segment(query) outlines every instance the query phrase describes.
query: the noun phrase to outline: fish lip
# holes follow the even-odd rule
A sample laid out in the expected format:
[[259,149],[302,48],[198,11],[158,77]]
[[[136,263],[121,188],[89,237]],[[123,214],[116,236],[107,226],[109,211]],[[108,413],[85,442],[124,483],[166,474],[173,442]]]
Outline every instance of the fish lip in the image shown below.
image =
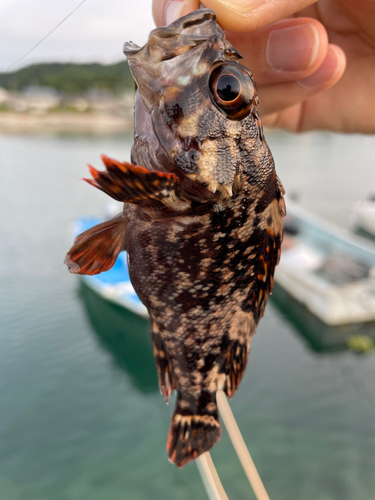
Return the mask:
[[131,41],[127,42],[125,42],[123,46],[123,52],[125,55],[126,56],[132,56],[138,53],[138,52],[143,48]]

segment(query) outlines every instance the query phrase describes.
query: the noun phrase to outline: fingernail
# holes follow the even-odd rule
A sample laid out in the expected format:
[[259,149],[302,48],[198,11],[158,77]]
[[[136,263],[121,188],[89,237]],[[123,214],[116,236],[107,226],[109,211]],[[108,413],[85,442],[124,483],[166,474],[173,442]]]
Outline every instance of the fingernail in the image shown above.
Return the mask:
[[253,10],[257,7],[264,3],[264,0],[217,0],[218,2],[231,10],[235,11],[241,14],[245,14]]
[[313,24],[309,23],[290,27],[278,29],[272,32],[269,36],[266,51],[266,58],[267,62],[272,69],[279,72],[282,71],[297,72],[304,71],[311,67],[317,57],[319,45],[319,37],[318,32]]
[[168,25],[178,19],[185,4],[185,2],[184,1],[176,0],[172,0],[172,1],[168,3],[166,9],[165,13],[166,19],[166,24]]
[[302,87],[307,88],[311,88],[318,87],[325,84],[334,78],[337,74],[340,69],[338,62],[338,57],[339,55],[335,47],[330,46],[328,51],[326,57],[321,65],[313,74],[306,78],[296,82]]

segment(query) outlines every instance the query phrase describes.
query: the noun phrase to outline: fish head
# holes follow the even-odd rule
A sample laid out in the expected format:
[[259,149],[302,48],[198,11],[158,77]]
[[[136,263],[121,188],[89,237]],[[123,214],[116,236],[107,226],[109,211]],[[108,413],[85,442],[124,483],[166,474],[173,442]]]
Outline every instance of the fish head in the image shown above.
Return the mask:
[[209,9],[200,9],[177,20],[170,25],[152,30],[147,45],[140,47],[131,42],[124,45],[124,51],[136,84],[135,119],[135,139],[132,160],[150,169],[173,171],[182,180],[189,180],[191,184],[184,182],[191,197],[194,185],[199,198],[198,186],[215,197],[224,198],[231,196],[236,177],[241,173],[243,154],[251,150],[259,139],[256,108],[257,94],[253,78],[249,70],[239,64],[240,54],[226,39],[223,31],[217,23],[215,13]]

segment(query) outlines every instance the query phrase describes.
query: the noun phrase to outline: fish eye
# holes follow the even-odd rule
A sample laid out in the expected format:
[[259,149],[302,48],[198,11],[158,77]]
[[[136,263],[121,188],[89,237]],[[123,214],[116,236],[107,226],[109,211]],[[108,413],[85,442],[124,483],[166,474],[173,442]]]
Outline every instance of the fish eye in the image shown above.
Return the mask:
[[249,114],[251,106],[254,100],[255,90],[253,82],[249,72],[241,66],[235,63],[223,63],[219,62],[214,65],[211,70],[209,76],[209,90],[210,96],[216,107],[227,117],[234,120],[240,120]]

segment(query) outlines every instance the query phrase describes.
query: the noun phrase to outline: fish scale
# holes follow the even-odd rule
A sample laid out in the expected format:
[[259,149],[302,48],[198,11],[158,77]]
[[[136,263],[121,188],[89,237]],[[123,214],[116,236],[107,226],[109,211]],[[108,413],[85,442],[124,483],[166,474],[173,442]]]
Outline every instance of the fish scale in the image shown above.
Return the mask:
[[[103,156],[105,172],[90,169],[93,178],[86,181],[125,204],[123,214],[78,236],[65,261],[72,272],[94,274],[110,268],[123,248],[128,252],[129,274],[135,290],[150,314],[152,339],[161,392],[168,403],[174,389],[178,394],[167,443],[168,457],[180,467],[211,448],[220,438],[221,431],[215,393],[222,389],[231,398],[238,387],[247,364],[251,341],[273,285],[273,275],[279,258],[283,230],[282,217],[285,213],[284,190],[276,174],[272,156],[265,141],[257,109],[258,101],[255,84],[249,71],[238,63],[239,53],[228,43],[211,10],[201,9],[149,34],[149,42],[142,48],[134,44],[125,44],[125,52],[136,84],[134,145],[132,149],[132,163],[120,163]],[[221,74],[225,76],[225,87],[219,91]]]

